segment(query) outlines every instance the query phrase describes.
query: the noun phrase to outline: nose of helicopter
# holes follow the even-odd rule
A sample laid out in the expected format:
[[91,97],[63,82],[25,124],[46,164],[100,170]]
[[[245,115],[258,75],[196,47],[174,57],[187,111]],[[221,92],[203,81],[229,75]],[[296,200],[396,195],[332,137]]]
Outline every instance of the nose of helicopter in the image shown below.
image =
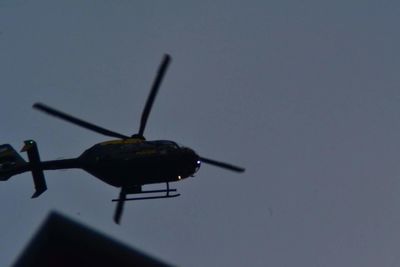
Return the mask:
[[198,172],[199,168],[200,170],[201,164],[200,158],[199,157],[196,162],[196,166],[195,173]]
[[200,157],[199,157],[195,151],[189,148],[183,147],[182,150],[183,155],[184,153],[184,157],[186,162],[185,166],[186,165],[188,176],[191,176],[196,173],[199,169],[201,165]]

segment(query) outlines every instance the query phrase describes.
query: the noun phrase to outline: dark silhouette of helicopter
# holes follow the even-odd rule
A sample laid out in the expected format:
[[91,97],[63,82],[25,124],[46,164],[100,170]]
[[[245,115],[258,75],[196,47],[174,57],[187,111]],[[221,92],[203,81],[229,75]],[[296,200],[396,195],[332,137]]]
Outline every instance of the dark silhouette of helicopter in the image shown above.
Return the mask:
[[[181,146],[172,141],[164,140],[147,141],[143,135],[148,117],[165,73],[171,59],[169,55],[165,55],[153,84],[142,114],[138,133],[131,136],[127,136],[101,127],[82,120],[40,103],[35,103],[33,107],[41,111],[79,126],[107,136],[119,139],[103,142],[95,145],[85,151],[78,158],[46,161],[41,161],[36,143],[33,139],[25,141],[21,152],[27,152],[29,162],[27,162],[8,144],[0,145],[0,180],[6,181],[14,175],[29,171],[32,173],[35,189],[32,198],[36,198],[47,190],[46,182],[43,174],[43,170],[51,170],[77,168],[84,170],[106,183],[116,187],[121,188],[118,199],[114,199],[117,203],[113,221],[119,224],[125,201],[135,200],[177,197],[176,189],[170,189],[169,182],[175,182],[194,175],[200,167],[201,163],[209,164],[236,172],[244,172],[244,168],[202,157],[189,148]],[[161,190],[142,190],[142,186],[156,183],[166,183],[166,188]],[[133,198],[126,198],[130,194],[142,194]]]

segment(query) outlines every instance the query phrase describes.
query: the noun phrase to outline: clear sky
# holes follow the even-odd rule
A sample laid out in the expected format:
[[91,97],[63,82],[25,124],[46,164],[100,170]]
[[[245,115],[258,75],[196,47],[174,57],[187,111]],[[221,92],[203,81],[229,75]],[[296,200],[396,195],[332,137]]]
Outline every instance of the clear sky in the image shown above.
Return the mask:
[[197,176],[174,185],[182,195],[175,199],[127,203],[121,227],[113,223],[114,202],[118,191],[80,170],[46,172],[49,191],[32,201],[33,185],[29,172],[0,183],[0,266],[8,266],[13,262],[50,210],[56,210],[167,262],[182,266],[399,266],[400,228],[400,51],[400,3],[393,1],[231,1],[156,1],[106,0],[75,1],[31,0],[0,0],[0,72],[1,112],[0,141],[20,149],[25,139],[36,139],[43,160],[75,157],[94,144],[108,138],[34,111],[30,105],[40,101],[123,134],[137,133],[140,115],[163,53],[170,53],[173,59],[149,119],[145,134],[148,139],[170,139],[195,149],[200,155],[245,166],[246,174],[236,174],[210,166],[203,166]]

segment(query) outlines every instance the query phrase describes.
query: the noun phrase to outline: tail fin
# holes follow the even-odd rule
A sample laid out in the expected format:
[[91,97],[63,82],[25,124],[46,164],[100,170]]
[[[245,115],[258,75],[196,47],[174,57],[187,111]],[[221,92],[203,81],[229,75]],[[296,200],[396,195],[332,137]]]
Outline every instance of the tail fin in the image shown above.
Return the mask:
[[21,172],[18,170],[21,168],[20,167],[27,164],[25,161],[17,152],[12,146],[8,144],[3,144],[5,145],[0,145],[0,180],[4,181],[9,179],[12,176]]

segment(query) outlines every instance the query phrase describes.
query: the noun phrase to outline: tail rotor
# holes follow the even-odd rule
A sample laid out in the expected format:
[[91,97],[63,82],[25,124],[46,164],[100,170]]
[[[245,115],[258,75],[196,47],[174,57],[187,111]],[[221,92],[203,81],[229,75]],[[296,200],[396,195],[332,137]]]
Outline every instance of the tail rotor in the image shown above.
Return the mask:
[[14,175],[24,172],[22,168],[27,165],[26,161],[24,160],[12,146],[8,144],[3,144],[5,145],[0,145],[0,179],[1,181],[5,181],[9,179]]

